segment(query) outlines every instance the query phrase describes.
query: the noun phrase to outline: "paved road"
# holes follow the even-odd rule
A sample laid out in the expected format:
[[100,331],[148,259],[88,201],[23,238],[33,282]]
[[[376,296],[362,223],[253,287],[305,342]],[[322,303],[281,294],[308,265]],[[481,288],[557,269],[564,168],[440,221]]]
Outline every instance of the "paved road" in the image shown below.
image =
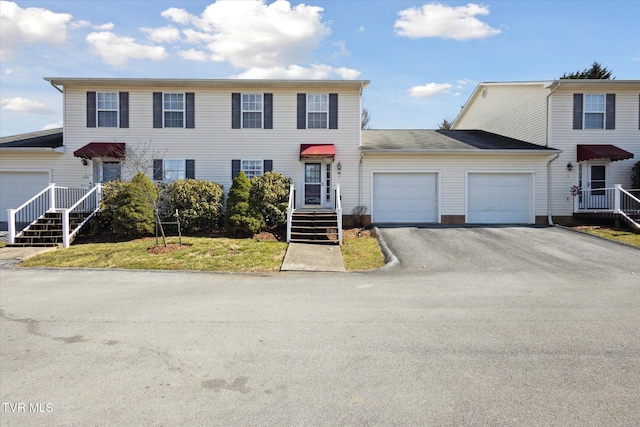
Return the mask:
[[[0,268],[0,393],[3,406],[0,410],[1,425],[209,425],[232,426],[265,425],[511,425],[616,426],[640,424],[640,251],[556,228],[515,228],[386,229],[381,232],[401,261],[394,270],[371,273],[282,273],[258,275],[62,270]],[[10,412],[20,403],[26,403],[25,412]]]

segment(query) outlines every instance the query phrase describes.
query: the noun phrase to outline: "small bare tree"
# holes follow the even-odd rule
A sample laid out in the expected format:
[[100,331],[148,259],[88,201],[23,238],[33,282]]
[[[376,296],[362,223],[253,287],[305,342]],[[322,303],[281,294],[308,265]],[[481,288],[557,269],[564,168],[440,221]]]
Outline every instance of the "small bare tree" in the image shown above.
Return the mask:
[[370,129],[369,123],[371,118],[368,109],[364,108],[361,113],[361,130]]

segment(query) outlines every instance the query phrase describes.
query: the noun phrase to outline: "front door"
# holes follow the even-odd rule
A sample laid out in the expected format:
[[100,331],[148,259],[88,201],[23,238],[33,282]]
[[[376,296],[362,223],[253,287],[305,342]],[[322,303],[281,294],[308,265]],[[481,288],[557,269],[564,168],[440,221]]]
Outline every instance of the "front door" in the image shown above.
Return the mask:
[[308,162],[304,164],[304,206],[314,206],[321,207],[323,204],[323,190],[322,169],[323,163],[319,162]]
[[106,183],[112,181],[121,179],[121,162],[113,161],[101,161],[95,158],[93,162],[94,166],[94,183]]
[[609,199],[607,193],[604,189],[608,187],[608,171],[609,161],[597,160],[595,161],[588,161],[584,166],[580,164],[580,171],[579,177],[580,181],[579,186],[585,190],[590,190],[582,193],[586,199],[580,202],[588,209],[609,209]]

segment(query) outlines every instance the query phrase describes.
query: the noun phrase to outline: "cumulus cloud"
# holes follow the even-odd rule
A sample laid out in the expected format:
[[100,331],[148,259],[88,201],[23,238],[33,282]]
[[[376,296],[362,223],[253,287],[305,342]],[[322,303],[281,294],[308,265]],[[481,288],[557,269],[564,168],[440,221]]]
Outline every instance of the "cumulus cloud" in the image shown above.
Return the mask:
[[86,38],[87,42],[91,45],[95,53],[101,57],[104,62],[111,65],[118,66],[126,64],[129,59],[149,59],[153,61],[160,61],[166,59],[168,55],[164,47],[160,46],[144,45],[135,42],[134,38],[125,37],[121,37],[111,32],[92,32]]
[[359,71],[347,68],[335,68],[328,65],[321,64],[317,64],[309,67],[305,67],[297,65],[292,65],[284,67],[252,68],[234,77],[244,79],[328,79],[336,76],[343,79],[355,79],[360,75]]
[[44,126],[43,126],[41,130],[49,130],[53,129],[62,128],[63,127],[63,123],[62,121],[58,121],[58,122],[48,124]]
[[190,32],[184,31],[188,43],[206,43],[205,47],[210,53],[210,59],[217,61],[227,61],[238,68],[261,68],[282,67],[305,60],[331,31],[322,21],[322,8],[303,4],[293,6],[287,1],[277,1],[267,5],[265,0],[258,1],[218,1],[208,6],[200,16],[194,16],[182,9],[172,8],[165,10],[161,15],[177,23],[194,26]]
[[180,32],[177,28],[170,26],[158,28],[152,28],[142,27],[139,29],[143,32],[147,33],[147,37],[152,41],[158,43],[172,42],[180,40]]
[[55,111],[46,107],[42,102],[25,98],[20,97],[11,98],[3,99],[0,103],[4,105],[3,109],[7,110],[28,113],[44,115],[48,115],[55,114]]
[[108,22],[103,24],[95,25],[88,21],[84,20],[80,20],[78,21],[74,21],[70,23],[69,28],[72,29],[84,28],[89,27],[95,30],[100,31],[105,31],[113,29],[116,25],[111,22]]
[[433,37],[451,39],[462,41],[486,38],[501,33],[501,31],[493,28],[480,20],[475,16],[489,14],[489,9],[484,6],[470,3],[465,6],[453,7],[437,3],[431,3],[418,8],[414,7],[398,12],[400,18],[396,21],[394,27],[397,34],[411,38],[429,38]]
[[454,86],[448,83],[432,83],[434,82],[421,86],[416,86],[410,89],[410,96],[415,97],[423,98],[430,97],[441,94],[448,94]]
[[194,49],[190,49],[185,51],[180,51],[179,54],[183,59],[196,61],[203,62],[209,60],[209,56],[206,52],[199,50]]
[[72,18],[70,14],[52,12],[46,9],[33,7],[27,8],[22,8],[12,1],[0,1],[0,58],[4,59],[7,54],[21,48],[26,45],[41,43],[56,44],[63,44],[67,38],[67,25]]

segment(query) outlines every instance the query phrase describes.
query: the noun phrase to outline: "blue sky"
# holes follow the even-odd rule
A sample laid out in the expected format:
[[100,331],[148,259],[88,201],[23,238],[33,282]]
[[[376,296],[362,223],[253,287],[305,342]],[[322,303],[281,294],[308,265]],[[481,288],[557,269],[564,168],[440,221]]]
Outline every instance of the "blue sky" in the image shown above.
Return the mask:
[[513,1],[453,2],[338,0],[279,1],[123,0],[23,1],[0,1],[0,135],[5,136],[62,126],[62,95],[41,78],[46,77],[238,78],[361,79],[372,80],[364,95],[364,107],[370,111],[372,129],[436,128],[443,119],[453,120],[477,84],[486,81],[552,80],[567,72],[588,68],[596,60],[609,69],[617,79],[640,79],[640,1],[551,1]]

